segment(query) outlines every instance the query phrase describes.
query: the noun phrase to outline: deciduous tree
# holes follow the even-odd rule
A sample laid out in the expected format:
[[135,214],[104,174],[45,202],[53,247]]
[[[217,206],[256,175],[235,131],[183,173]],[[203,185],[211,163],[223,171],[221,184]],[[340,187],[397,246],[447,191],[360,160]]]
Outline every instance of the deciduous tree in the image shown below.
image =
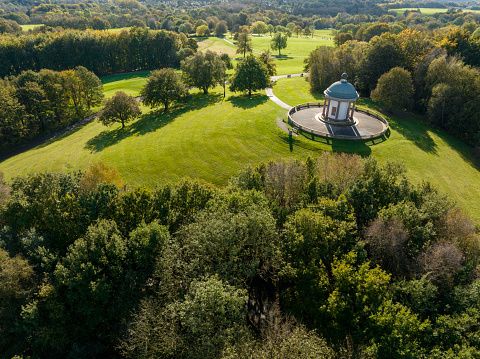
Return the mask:
[[243,61],[239,62],[235,70],[235,73],[231,81],[230,90],[234,92],[240,91],[243,92],[248,92],[248,95],[251,96],[252,91],[260,90],[269,86],[270,82],[267,69],[263,63],[252,55],[248,55]]
[[248,33],[248,30],[244,29],[244,30],[240,32],[238,36],[237,47],[236,53],[242,54],[242,52],[245,59],[245,57],[247,52],[251,52],[252,51],[252,47],[251,40]]
[[279,56],[281,56],[281,49],[285,49],[287,46],[287,36],[279,32],[276,32],[271,41],[271,46],[272,50],[278,50],[279,52]]
[[167,111],[171,103],[179,101],[184,97],[187,91],[179,75],[171,68],[164,69],[156,70],[151,72],[146,84],[141,91],[142,101],[146,106],[157,107],[161,104],[164,106],[165,111]]
[[228,29],[226,22],[223,19],[216,24],[215,30],[215,34],[218,36],[223,36],[227,33]]
[[208,89],[216,86],[216,84],[224,80],[225,70],[225,64],[217,53],[207,50],[205,53],[199,52],[183,61],[181,65],[184,80],[187,85],[196,87],[203,90],[205,95],[208,93]]
[[258,56],[258,59],[266,66],[269,77],[274,76],[277,74],[276,68],[276,64],[274,62],[273,58],[272,58],[269,50],[264,50],[264,52]]
[[374,91],[372,91],[371,96],[372,100],[384,103],[389,111],[391,112],[393,108],[402,109],[410,109],[412,105],[413,91],[412,80],[410,72],[400,67],[395,67],[380,77],[378,81],[377,86]]
[[116,92],[115,96],[108,100],[107,101],[104,108],[101,113],[99,118],[102,123],[107,126],[112,124],[118,122],[122,124],[122,128],[124,128],[126,123],[140,116],[141,112],[139,105],[135,98],[124,93],[120,91],[121,92]]

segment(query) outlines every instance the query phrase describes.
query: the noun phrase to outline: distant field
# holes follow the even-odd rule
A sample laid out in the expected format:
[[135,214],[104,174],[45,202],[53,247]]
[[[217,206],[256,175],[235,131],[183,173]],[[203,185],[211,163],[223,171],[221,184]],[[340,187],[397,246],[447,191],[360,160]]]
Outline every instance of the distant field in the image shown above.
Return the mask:
[[[331,36],[327,37],[313,37],[315,38],[307,37],[298,37],[298,38],[294,35],[287,40],[287,48],[281,50],[281,55],[285,55],[288,57],[299,57],[303,58],[307,57],[310,53],[312,51],[319,46],[325,45],[328,46],[333,46],[334,44]],[[261,52],[265,49],[270,48],[270,44],[272,39],[270,36],[252,36],[252,44],[254,51]],[[278,50],[276,51],[271,50],[273,55],[278,55]]]
[[29,24],[27,25],[20,25],[22,29],[22,31],[25,31],[32,30],[39,27],[43,26],[43,24]]
[[[316,34],[314,38],[296,37],[293,36],[287,40],[287,48],[281,51],[282,57],[274,59],[277,66],[277,73],[280,75],[304,72],[304,59],[317,47],[322,45],[333,46],[333,41],[331,35],[331,30],[316,30]],[[226,53],[233,58],[242,58],[242,54],[236,54],[236,47],[221,38],[212,37],[200,38],[198,42],[199,47],[199,51],[203,51],[210,50],[219,53]],[[254,53],[259,54],[270,47],[271,36],[252,36],[252,44]],[[278,51],[271,51],[272,55],[278,56]],[[233,42],[232,37],[227,37],[227,40]],[[234,66],[237,61],[233,61]]]
[[107,31],[112,32],[120,32],[125,29],[126,30],[130,29],[130,27],[125,27],[121,28],[112,28],[107,30]]
[[204,51],[208,50],[216,52],[219,54],[227,53],[231,57],[236,57],[236,46],[229,43],[221,38],[215,37],[206,37],[204,38],[197,38],[197,42],[199,47],[198,50],[200,51]]
[[[438,8],[401,8],[397,9],[390,9],[390,11],[395,11],[398,15],[402,14],[407,10],[411,11],[415,11],[419,9],[422,14],[427,15],[432,15],[436,13],[443,13],[448,11],[448,9]],[[465,9],[464,12],[480,13],[480,11],[478,10],[469,10]]]

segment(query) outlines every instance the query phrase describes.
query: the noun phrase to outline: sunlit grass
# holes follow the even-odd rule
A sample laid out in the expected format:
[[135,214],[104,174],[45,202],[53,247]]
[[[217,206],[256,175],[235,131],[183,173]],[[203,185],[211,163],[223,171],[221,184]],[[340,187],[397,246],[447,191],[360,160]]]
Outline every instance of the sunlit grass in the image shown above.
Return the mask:
[[[91,163],[101,160],[117,167],[126,181],[132,185],[142,184],[152,186],[161,181],[176,180],[185,176],[204,179],[218,185],[225,185],[229,179],[247,164],[254,164],[271,159],[304,159],[309,155],[318,156],[324,151],[355,153],[365,156],[374,155],[381,161],[396,160],[403,162],[408,170],[408,177],[416,182],[429,181],[460,204],[473,218],[480,221],[480,174],[472,159],[469,147],[450,136],[429,126],[418,116],[411,114],[386,115],[391,127],[389,137],[365,142],[332,141],[316,137],[300,135],[289,142],[288,135],[276,126],[277,121],[286,121],[286,111],[274,104],[261,90],[250,98],[227,91],[227,98],[223,101],[223,89],[219,87],[206,97],[194,89],[188,103],[179,106],[166,113],[145,108],[142,118],[127,125],[123,131],[120,125],[105,127],[97,120],[38,147],[1,162],[0,169],[8,180],[15,176],[36,172],[85,170]],[[273,91],[281,100],[291,105],[322,99],[321,94],[310,94],[307,78],[298,77],[278,80]],[[145,81],[148,71],[116,75],[102,78],[107,98],[120,89],[137,97]],[[369,100],[360,99],[359,104],[379,109]],[[281,70],[289,67],[281,67],[282,60],[276,60]]]

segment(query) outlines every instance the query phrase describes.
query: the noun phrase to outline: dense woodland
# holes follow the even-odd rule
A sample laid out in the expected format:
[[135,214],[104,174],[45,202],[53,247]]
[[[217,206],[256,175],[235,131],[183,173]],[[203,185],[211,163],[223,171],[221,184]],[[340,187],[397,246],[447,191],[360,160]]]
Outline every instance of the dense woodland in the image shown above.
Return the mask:
[[64,126],[82,118],[89,114],[92,108],[101,104],[103,97],[103,85],[97,76],[82,66],[78,66],[74,69],[60,72],[44,69],[39,72],[25,71],[18,76],[12,76],[0,82],[0,149],[4,150],[14,145],[56,128]]
[[478,323],[480,319],[478,266],[480,258],[480,238],[468,216],[429,184],[413,185],[404,177],[405,169],[397,163],[378,164],[374,158],[362,159],[358,156],[325,154],[316,159],[309,158],[304,162],[271,162],[245,169],[224,188],[217,188],[202,181],[185,179],[177,183],[159,184],[156,189],[124,187],[116,169],[98,163],[83,173],[45,173],[15,179],[10,186],[1,184],[0,219],[0,278],[0,349],[3,358],[92,358],[96,357],[159,358],[299,358],[369,357],[384,358],[462,358],[479,356]]

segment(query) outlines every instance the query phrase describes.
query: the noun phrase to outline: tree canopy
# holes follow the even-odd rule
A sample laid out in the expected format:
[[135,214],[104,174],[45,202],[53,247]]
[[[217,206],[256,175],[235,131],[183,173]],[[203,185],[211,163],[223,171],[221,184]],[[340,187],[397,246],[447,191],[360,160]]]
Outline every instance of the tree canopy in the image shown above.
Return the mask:
[[270,80],[266,66],[258,59],[252,55],[249,55],[242,61],[237,64],[233,77],[231,81],[230,90],[236,92],[238,91],[243,92],[248,92],[248,95],[251,96],[252,91],[260,90],[270,86]]
[[163,69],[152,71],[150,74],[146,84],[141,91],[142,101],[146,106],[156,107],[162,104],[164,108],[166,112],[170,104],[181,100],[185,95],[187,91],[181,79],[181,76],[177,74],[172,68]]
[[275,33],[271,41],[271,47],[273,51],[278,50],[279,52],[279,56],[281,56],[281,50],[286,48],[287,46],[287,36],[280,32],[276,32],[278,33]]
[[238,34],[237,47],[236,53],[241,54],[243,54],[244,58],[246,57],[246,53],[248,52],[252,52],[252,47],[251,40],[249,36],[248,30],[245,29]]
[[208,89],[217,85],[217,83],[224,81],[225,71],[225,64],[217,53],[208,50],[205,52],[199,52],[192,56],[187,58],[182,62],[181,67],[184,80],[187,85],[197,87],[203,90],[205,95],[208,93]]
[[99,118],[102,123],[107,126],[112,124],[118,122],[122,124],[122,128],[124,128],[126,123],[140,116],[141,115],[141,111],[137,101],[134,97],[130,96],[125,93],[120,91],[115,94],[112,98],[106,101],[104,109],[102,110]]
[[371,94],[372,100],[381,102],[387,105],[387,109],[391,112],[393,108],[404,109],[411,109],[413,98],[413,89],[411,76],[410,72],[400,67],[396,67],[379,77],[377,86]]

